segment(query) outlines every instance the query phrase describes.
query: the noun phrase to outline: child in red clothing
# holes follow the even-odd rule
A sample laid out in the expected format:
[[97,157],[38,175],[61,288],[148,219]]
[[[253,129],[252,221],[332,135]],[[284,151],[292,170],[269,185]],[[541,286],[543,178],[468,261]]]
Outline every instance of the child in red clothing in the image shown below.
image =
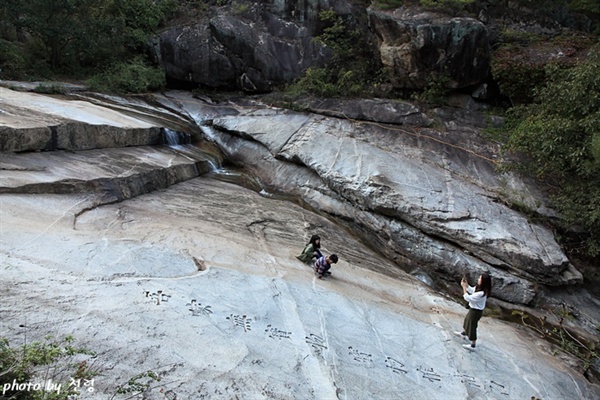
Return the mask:
[[334,264],[338,262],[338,257],[336,254],[332,254],[326,257],[324,255],[316,260],[313,265],[313,268],[319,279],[321,279],[325,276],[330,275],[329,269],[331,268],[331,264]]

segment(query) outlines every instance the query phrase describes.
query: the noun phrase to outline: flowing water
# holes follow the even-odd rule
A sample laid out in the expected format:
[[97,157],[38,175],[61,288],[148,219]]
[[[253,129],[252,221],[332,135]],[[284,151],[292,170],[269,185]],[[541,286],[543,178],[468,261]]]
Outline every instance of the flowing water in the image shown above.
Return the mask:
[[191,144],[192,140],[190,134],[183,132],[175,131],[168,128],[163,128],[163,137],[164,143],[171,147],[181,145],[186,145]]
[[187,133],[175,131],[164,127],[163,132],[163,139],[165,144],[175,150],[181,155],[185,156],[191,159],[205,159],[211,166],[211,171],[205,176],[221,181],[238,185],[254,191],[262,196],[271,198],[280,197],[273,193],[269,192],[260,179],[247,173],[241,168],[229,165],[224,160],[224,156],[216,146],[210,142],[206,141],[191,143],[191,136]]

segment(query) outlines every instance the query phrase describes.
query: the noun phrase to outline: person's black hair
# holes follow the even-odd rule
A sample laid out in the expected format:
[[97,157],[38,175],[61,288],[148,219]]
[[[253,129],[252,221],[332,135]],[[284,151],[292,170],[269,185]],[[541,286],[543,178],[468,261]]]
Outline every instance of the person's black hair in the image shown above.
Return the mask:
[[338,261],[338,256],[335,254],[331,254],[329,257],[330,261],[333,263],[337,263]]
[[483,291],[485,295],[489,298],[491,295],[491,291],[492,287],[491,278],[488,273],[482,273],[481,276],[481,284],[478,283],[475,288],[475,292],[479,291]]
[[[320,236],[318,235],[312,235],[309,242],[307,243],[313,245],[313,249],[319,249],[320,247]],[[319,240],[319,243],[316,243],[317,240]]]

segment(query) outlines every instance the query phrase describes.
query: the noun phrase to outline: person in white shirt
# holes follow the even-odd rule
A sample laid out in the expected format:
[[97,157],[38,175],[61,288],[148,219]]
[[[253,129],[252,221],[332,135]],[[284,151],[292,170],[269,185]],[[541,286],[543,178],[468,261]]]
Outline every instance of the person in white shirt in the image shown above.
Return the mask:
[[491,279],[488,273],[484,273],[479,276],[476,287],[469,286],[466,276],[461,279],[461,285],[463,289],[463,297],[469,304],[469,311],[464,319],[462,332],[453,332],[459,337],[466,338],[471,341],[471,344],[463,344],[464,348],[472,351],[476,348],[477,332],[477,326],[485,307],[487,298],[489,298],[491,294]]

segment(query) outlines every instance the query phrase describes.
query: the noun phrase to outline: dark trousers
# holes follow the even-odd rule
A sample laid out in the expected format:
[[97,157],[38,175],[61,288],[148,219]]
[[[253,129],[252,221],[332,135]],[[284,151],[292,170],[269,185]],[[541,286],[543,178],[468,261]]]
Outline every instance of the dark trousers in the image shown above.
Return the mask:
[[483,310],[479,310],[470,308],[464,320],[463,325],[463,330],[471,341],[477,341],[477,329],[478,323],[482,316]]

